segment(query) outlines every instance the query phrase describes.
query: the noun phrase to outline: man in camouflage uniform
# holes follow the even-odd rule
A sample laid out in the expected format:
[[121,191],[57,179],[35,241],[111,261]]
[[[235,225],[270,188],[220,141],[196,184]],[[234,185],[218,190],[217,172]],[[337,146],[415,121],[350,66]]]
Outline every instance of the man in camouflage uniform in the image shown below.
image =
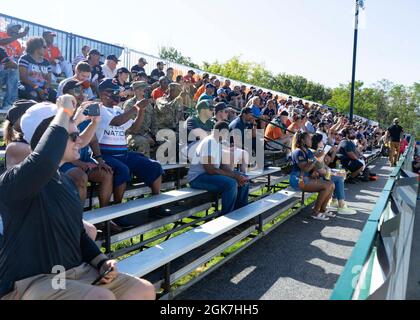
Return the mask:
[[188,93],[183,90],[181,85],[172,82],[169,86],[168,94],[161,98],[157,99],[156,104],[156,122],[158,131],[164,129],[169,129],[178,132],[179,121],[185,121],[184,109],[185,103],[188,97]]
[[[137,132],[128,131],[127,141],[129,148],[138,152],[150,158],[151,148],[155,146],[156,144],[155,140],[154,140],[157,133],[156,118],[156,113],[154,107],[149,103],[145,109],[144,118],[142,124],[140,128]],[[147,83],[143,81],[139,81],[132,84],[132,88],[135,94],[135,96],[124,104],[124,111],[126,112],[134,107],[138,101],[144,99],[145,92],[149,87]]]

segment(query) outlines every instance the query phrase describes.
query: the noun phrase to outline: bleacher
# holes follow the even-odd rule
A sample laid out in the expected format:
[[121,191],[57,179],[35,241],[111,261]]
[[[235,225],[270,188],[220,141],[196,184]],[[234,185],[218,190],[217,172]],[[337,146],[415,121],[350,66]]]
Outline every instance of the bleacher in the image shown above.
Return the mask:
[[[159,296],[164,299],[173,297],[228,261],[292,217],[300,213],[310,202],[312,195],[292,190],[288,186],[290,164],[281,151],[266,151],[266,161],[272,165],[261,171],[251,171],[249,175],[251,183],[250,190],[250,205],[224,216],[220,214],[220,195],[189,188],[184,175],[187,165],[165,165],[163,168],[168,177],[162,185],[162,195],[151,196],[151,190],[143,184],[132,182],[124,196],[124,203],[104,208],[98,208],[99,201],[95,184],[89,187],[89,196],[85,204],[84,220],[102,228],[97,244],[111,257],[119,260],[119,268],[121,272],[145,278],[154,283],[158,291],[163,290]],[[117,232],[112,229],[112,220],[134,214],[139,215],[140,225]],[[198,274],[196,278],[174,291],[173,287],[182,279],[222,254],[225,258],[215,265]],[[149,212],[156,207],[170,208],[171,216],[156,216]],[[369,165],[381,155],[378,149],[364,155]],[[226,250],[239,243],[243,245],[231,255],[225,255]],[[0,150],[0,172],[3,171],[5,152]],[[70,55],[77,51],[76,47],[63,51],[66,55]],[[5,111],[0,111],[0,118],[4,117]],[[0,219],[0,232],[4,228]],[[111,50],[122,49],[110,46]]]
[[[85,220],[96,225],[105,223],[104,233],[101,238],[100,244],[111,257],[120,259],[119,268],[124,272],[145,278],[155,284],[157,289],[162,288],[161,298],[171,298],[216,269],[272,230],[300,212],[312,195],[288,189],[288,176],[282,168],[269,168],[261,172],[250,172],[251,186],[250,204],[246,207],[224,216],[219,215],[220,201],[218,195],[212,195],[205,191],[191,189],[180,183],[180,188],[176,188],[177,182],[173,182],[174,189],[157,196],[148,196],[142,186],[129,190],[134,199],[122,204],[100,209],[93,209],[85,212]],[[246,244],[214,266],[198,275],[199,276],[174,292],[171,287],[184,277],[192,273],[233,246],[246,240]],[[133,214],[142,214],[144,221],[140,226],[117,233],[111,231],[111,220]],[[171,207],[173,213],[167,217],[158,217],[150,214],[149,210],[158,207]],[[366,155],[368,165],[376,160],[380,153],[378,149]],[[276,221],[268,231],[264,227]],[[145,236],[152,232],[152,237]],[[165,230],[157,232],[161,227]]]

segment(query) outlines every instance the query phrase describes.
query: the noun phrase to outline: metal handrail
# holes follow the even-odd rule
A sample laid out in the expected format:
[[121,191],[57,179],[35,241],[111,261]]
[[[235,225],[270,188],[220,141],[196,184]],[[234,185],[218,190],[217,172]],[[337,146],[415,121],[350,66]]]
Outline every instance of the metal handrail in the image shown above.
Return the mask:
[[391,195],[396,183],[399,179],[400,174],[406,161],[411,161],[409,156],[414,149],[414,142],[413,140],[391,175],[376,204],[349,259],[339,279],[336,284],[330,299],[333,300],[352,300],[356,289],[354,285],[357,275],[360,271],[359,267],[364,266],[374,247],[375,241],[378,235],[379,225],[382,217],[391,197]]

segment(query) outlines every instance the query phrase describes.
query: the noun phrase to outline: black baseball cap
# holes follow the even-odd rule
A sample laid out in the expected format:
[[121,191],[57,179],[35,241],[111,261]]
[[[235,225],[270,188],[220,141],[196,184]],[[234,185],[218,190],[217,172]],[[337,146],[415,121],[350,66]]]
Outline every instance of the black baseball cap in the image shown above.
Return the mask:
[[117,59],[119,58],[115,56],[117,55],[108,55],[106,59],[108,60],[112,60],[116,62],[117,63],[121,61],[122,60]]
[[121,69],[120,67],[117,71],[117,74],[121,74],[123,73],[130,74],[130,72],[127,68],[123,67]]
[[91,49],[88,54],[88,56],[95,55],[97,55],[103,57],[104,55],[100,53],[97,49]]
[[26,111],[34,105],[38,103],[37,102],[32,100],[17,100],[8,111],[6,116],[6,120],[10,122],[12,126],[24,115]]
[[109,79],[105,79],[99,84],[98,89],[100,92],[107,91],[120,91],[120,88],[113,79],[107,78]]
[[6,31],[8,31],[15,28],[19,30],[23,27],[19,24],[15,23],[12,23],[8,24],[8,25],[6,29]]
[[82,87],[83,83],[83,81],[70,80],[64,85],[63,90],[63,94],[65,94],[72,90],[76,88]]
[[251,114],[253,113],[252,108],[248,107],[246,107],[241,110],[241,114],[240,114],[241,116],[245,114]]
[[138,72],[136,73],[138,77],[142,77],[149,78],[147,74],[144,72]]
[[215,106],[215,112],[216,114],[221,111],[226,110],[228,107],[225,103],[221,102],[219,104],[218,102]]
[[287,116],[288,118],[289,114],[287,111],[282,111],[284,112],[281,112],[280,116]]
[[46,30],[46,31],[43,32],[43,37],[50,35],[56,37],[57,35],[57,34],[51,31]]

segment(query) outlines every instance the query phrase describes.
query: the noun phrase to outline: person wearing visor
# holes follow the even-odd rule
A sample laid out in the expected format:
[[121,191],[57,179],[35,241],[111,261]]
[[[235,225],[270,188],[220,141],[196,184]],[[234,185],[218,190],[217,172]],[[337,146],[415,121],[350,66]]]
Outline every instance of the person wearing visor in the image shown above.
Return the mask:
[[[105,79],[99,86],[99,90],[101,102],[101,121],[96,133],[99,144],[91,144],[93,151],[95,160],[102,159],[113,169],[114,175],[114,203],[121,203],[126,189],[127,183],[131,183],[131,172],[141,181],[151,188],[153,195],[160,194],[163,170],[159,163],[150,159],[139,153],[133,152],[129,152],[125,133],[129,130],[135,132],[139,131],[144,120],[145,110],[150,100],[144,99],[136,103],[133,108],[125,112],[117,105],[121,102],[120,91],[120,87],[111,79]],[[114,220],[114,222],[122,227],[128,227],[137,225],[137,221],[134,215]]]
[[[26,138],[30,134],[31,154],[22,163],[7,170],[0,178],[0,199],[1,215],[4,225],[4,237],[0,254],[0,300],[126,300],[155,299],[155,291],[153,285],[146,281],[118,272],[117,262],[104,255],[93,240],[86,233],[82,223],[83,209],[78,192],[69,177],[60,173],[58,169],[61,164],[77,160],[80,156],[79,152],[81,141],[78,130],[72,119],[75,113],[77,103],[74,97],[66,95],[58,99],[57,104],[34,109],[35,113],[27,111],[25,115],[29,117],[28,122],[20,121]],[[56,266],[62,266],[65,271],[66,288],[54,288],[51,284],[57,276]],[[96,286],[91,283],[106,271],[110,271]],[[34,121],[40,124],[34,128]],[[43,114],[48,118],[38,117]],[[55,115],[50,117],[50,111]]]

